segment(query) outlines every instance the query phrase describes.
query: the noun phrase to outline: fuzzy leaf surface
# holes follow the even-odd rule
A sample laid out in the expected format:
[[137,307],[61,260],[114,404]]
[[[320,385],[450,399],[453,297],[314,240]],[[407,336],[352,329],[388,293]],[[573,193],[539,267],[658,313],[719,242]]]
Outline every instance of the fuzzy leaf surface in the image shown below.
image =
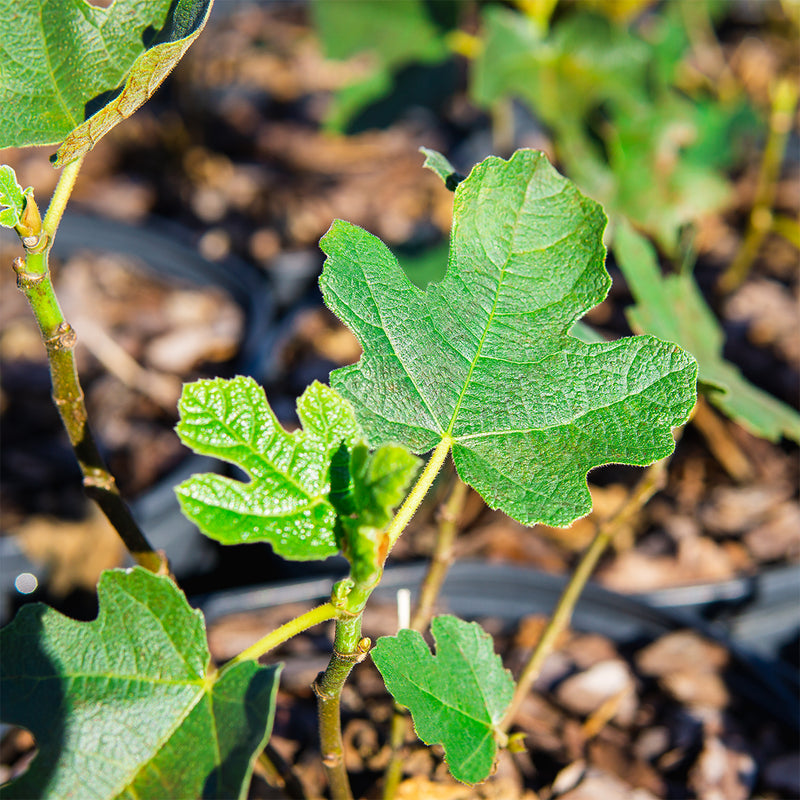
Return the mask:
[[107,9],[91,5],[85,0],[0,0],[0,147],[61,144],[55,165],[60,167],[88,151],[109,130],[131,114],[153,94],[203,28],[214,0],[116,0]]
[[331,501],[337,512],[336,537],[342,553],[351,564],[350,577],[355,584],[356,597],[350,599],[357,605],[380,579],[389,544],[384,531],[390,522],[395,509],[404,498],[418,470],[420,462],[403,447],[391,444],[383,445],[371,454],[364,442],[359,442],[348,452],[342,447],[334,456],[331,468]]
[[458,780],[472,784],[483,780],[490,774],[497,752],[496,735],[498,726],[513,696],[514,681],[494,651],[491,637],[476,623],[470,623],[448,615],[433,618],[431,629],[436,645],[436,655],[432,654],[425,640],[418,632],[407,629],[400,630],[396,636],[381,637],[370,653],[389,691],[396,700],[411,711],[417,735],[427,744],[442,744],[451,774]]
[[20,800],[27,798],[79,798],[133,800],[146,797],[244,799],[254,759],[271,732],[280,667],[262,667],[247,661],[220,672],[212,671],[203,618],[170,579],[138,568],[104,572],[99,583],[99,616],[93,622],[77,622],[39,603],[26,605],[0,634],[3,657],[0,667],[0,707],[4,722],[24,726],[34,734],[39,751],[26,773],[0,791],[0,796]]
[[183,512],[208,536],[226,545],[266,540],[281,557],[297,560],[323,559],[339,551],[334,535],[335,511],[329,499],[331,458],[342,444],[349,449],[360,435],[351,406],[331,389],[315,381],[298,400],[297,411],[303,429],[290,433],[281,428],[260,386],[250,378],[240,376],[230,380],[204,380],[185,385],[179,404],[180,420],[176,429],[182,441],[196,452],[222,459],[243,468],[252,479],[247,483],[210,473],[193,476],[175,489]]
[[647,336],[589,345],[568,334],[576,320],[605,297],[611,281],[604,266],[602,235],[606,220],[601,208],[555,171],[542,153],[522,150],[507,161],[490,156],[456,188],[449,264],[445,279],[423,291],[413,286],[387,247],[377,238],[353,225],[336,220],[320,244],[328,257],[320,281],[326,303],[357,335],[365,351],[359,363],[332,372],[331,383],[352,405],[372,445],[394,441],[422,454],[449,437],[458,474],[492,505],[525,524],[567,525],[592,508],[585,473],[596,465],[613,462],[646,465],[671,453],[674,445],[670,429],[685,421],[694,403],[696,362],[678,347]]
[[34,193],[32,187],[23,188],[18,184],[14,170],[9,165],[1,165],[0,170],[0,226],[12,228],[18,224],[25,208],[26,198]]
[[637,304],[626,311],[632,328],[675,341],[694,355],[698,363],[698,379],[708,387],[709,400],[728,416],[756,435],[775,442],[784,436],[800,443],[800,413],[750,383],[735,365],[723,358],[724,334],[712,310],[708,306],[691,274],[683,273],[663,276],[653,246],[626,223],[621,223],[615,234],[613,251]]

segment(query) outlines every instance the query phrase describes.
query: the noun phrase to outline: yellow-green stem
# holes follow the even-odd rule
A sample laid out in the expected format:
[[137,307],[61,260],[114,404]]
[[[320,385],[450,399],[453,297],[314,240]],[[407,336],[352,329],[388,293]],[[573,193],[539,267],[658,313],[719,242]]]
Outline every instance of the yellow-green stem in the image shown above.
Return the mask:
[[61,175],[48,207],[42,227],[42,237],[46,236],[51,244],[73,189],[84,158],[81,156],[63,167]]
[[569,624],[576,604],[603,551],[613,539],[621,525],[625,524],[664,484],[667,460],[662,460],[650,466],[622,508],[607,522],[601,526],[570,578],[538,643],[519,677],[511,703],[499,726],[501,731],[508,732],[521,705],[541,671],[543,664],[554,648],[555,642]]
[[284,642],[304,631],[316,625],[336,617],[338,610],[329,602],[316,607],[293,619],[266,635],[237,655],[226,665],[226,669],[238,663],[249,660],[256,660]]
[[410,521],[435,480],[450,450],[452,443],[452,439],[446,435],[434,450],[427,464],[412,490],[400,508],[386,531],[389,543],[389,551],[391,549]]
[[772,207],[775,197],[778,179],[792,125],[794,110],[797,104],[800,91],[792,78],[781,78],[774,87],[768,137],[759,172],[756,194],[744,240],[732,262],[717,282],[720,291],[727,293],[737,288],[747,277],[765,238],[773,227],[773,216]]

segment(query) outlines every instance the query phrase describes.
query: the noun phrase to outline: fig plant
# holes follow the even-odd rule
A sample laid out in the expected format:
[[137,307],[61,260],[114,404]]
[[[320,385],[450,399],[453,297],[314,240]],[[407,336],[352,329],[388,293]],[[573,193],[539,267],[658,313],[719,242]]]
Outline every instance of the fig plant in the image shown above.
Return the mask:
[[[250,480],[240,481],[211,474],[193,476],[176,489],[183,511],[207,535],[226,545],[265,540],[282,557],[305,562],[341,552],[350,564],[349,576],[333,585],[330,600],[274,630],[221,667],[210,659],[203,617],[187,600],[130,516],[92,444],[72,354],[75,336],[61,314],[50,281],[47,255],[84,154],[106,127],[132,111],[131,98],[145,99],[202,27],[211,3],[119,0],[108,9],[40,0],[40,13],[15,17],[16,40],[69,20],[90,71],[89,60],[124,29],[126,67],[90,81],[57,71],[26,97],[16,86],[22,77],[3,71],[3,98],[16,93],[17,123],[0,146],[61,143],[56,161],[65,170],[43,221],[32,190],[22,188],[8,166],[0,171],[0,222],[18,232],[25,252],[14,265],[42,332],[50,361],[54,395],[84,471],[84,479],[141,566],[104,572],[98,585],[99,617],[78,623],[41,604],[26,605],[0,634],[0,712],[4,721],[32,731],[39,750],[26,772],[0,790],[2,797],[245,798],[254,762],[271,734],[281,665],[260,666],[258,660],[292,636],[330,619],[336,624],[330,662],[313,686],[318,697],[321,750],[333,798],[351,798],[340,727],[340,692],[352,668],[370,655],[398,703],[409,708],[422,740],[443,745],[451,774],[469,784],[489,777],[499,747],[510,745],[508,729],[518,687],[493,650],[491,639],[477,624],[446,616],[433,619],[434,656],[418,631],[404,630],[373,645],[361,631],[362,615],[389,555],[450,456],[461,479],[494,507],[525,524],[568,525],[592,508],[585,475],[606,462],[648,465],[673,452],[672,429],[685,423],[694,404],[697,363],[678,346],[646,335],[590,344],[574,335],[576,322],[610,290],[603,241],[606,217],[598,203],[586,197],[536,150],[519,150],[508,160],[489,156],[461,181],[443,156],[429,152],[427,162],[455,191],[450,253],[444,278],[422,290],[413,285],[385,243],[355,225],[337,219],[319,244],[327,257],[320,282],[326,304],[354,331],[364,350],[358,363],[332,372],[329,387],[314,382],[297,401],[300,430],[283,430],[260,387],[248,378],[204,380],[183,387],[177,433],[190,448],[242,467]],[[42,118],[55,93],[72,98],[61,121]],[[15,58],[36,60],[36,54],[20,51]]]

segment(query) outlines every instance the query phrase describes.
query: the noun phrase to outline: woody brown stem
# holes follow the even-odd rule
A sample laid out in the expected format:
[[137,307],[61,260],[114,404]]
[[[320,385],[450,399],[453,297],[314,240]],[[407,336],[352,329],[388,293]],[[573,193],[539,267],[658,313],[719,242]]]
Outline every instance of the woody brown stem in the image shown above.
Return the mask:
[[26,254],[25,258],[16,258],[13,263],[18,287],[28,300],[47,352],[52,386],[52,396],[68,435],[82,472],[84,490],[99,506],[138,564],[154,572],[167,574],[168,568],[165,556],[155,551],[139,528],[119,493],[116,483],[103,461],[88,425],[86,407],[74,360],[75,332],[64,317],[54,291],[49,270],[49,253],[56,230],[80,166],[80,159],[65,167],[42,226],[39,231],[31,230],[22,239]]

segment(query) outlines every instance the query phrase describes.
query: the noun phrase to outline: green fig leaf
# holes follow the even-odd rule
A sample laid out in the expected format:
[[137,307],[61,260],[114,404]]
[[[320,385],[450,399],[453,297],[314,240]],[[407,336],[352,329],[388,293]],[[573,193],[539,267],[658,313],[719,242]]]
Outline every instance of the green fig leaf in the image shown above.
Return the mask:
[[422,167],[429,169],[434,172],[442,179],[446,186],[450,191],[454,191],[457,185],[466,177],[458,173],[448,159],[442,153],[426,147],[420,147],[420,152],[425,155],[425,160]]
[[351,611],[356,612],[380,579],[388,550],[388,543],[384,531],[391,521],[395,509],[404,498],[419,468],[420,461],[401,446],[387,444],[370,453],[365,443],[359,442],[349,451],[342,445],[334,456],[331,463],[330,500],[337,512],[336,535],[339,548],[351,564],[350,579],[356,584],[347,603]]
[[9,165],[1,165],[0,170],[0,226],[12,228],[19,224],[26,205],[26,198],[33,195],[33,187],[22,188],[18,183],[14,170]]
[[103,572],[98,588],[99,614],[93,622],[77,622],[39,603],[26,605],[0,634],[0,713],[4,722],[27,727],[35,737],[39,752],[26,772],[0,791],[3,798],[87,798],[129,800],[147,797],[245,799],[254,760],[268,738],[272,727],[280,666],[261,667],[251,660],[217,672],[211,665],[202,615],[191,607],[171,579],[138,568]]
[[213,0],[116,0],[107,8],[96,7],[83,0],[0,0],[0,132],[0,147],[61,144],[54,162],[58,168],[86,153],[108,131],[130,115],[152,95],[198,35],[208,19]]
[[757,436],[776,442],[783,436],[800,443],[800,413],[748,382],[736,366],[723,358],[724,333],[712,311],[705,301],[692,275],[686,272],[664,276],[661,271],[654,248],[626,222],[620,221],[615,232],[613,248],[620,268],[636,301],[626,312],[633,329],[675,341],[696,357],[698,364],[698,380],[707,385],[709,400],[729,417]]
[[387,688],[396,701],[410,710],[417,734],[427,744],[442,744],[451,775],[464,783],[473,784],[488,778],[495,760],[498,739],[503,739],[498,727],[513,697],[514,681],[493,649],[492,638],[476,623],[469,623],[452,616],[440,616],[433,619],[431,629],[436,645],[436,654],[432,655],[424,639],[417,631],[401,629],[396,636],[381,637],[371,652],[372,659],[383,676]]
[[670,429],[685,422],[695,401],[696,362],[678,347],[647,336],[589,345],[568,334],[577,319],[604,298],[610,285],[602,237],[607,220],[600,207],[554,170],[542,153],[521,149],[508,162],[492,156],[476,166],[456,190],[449,266],[444,280],[422,291],[413,286],[387,247],[377,238],[353,225],[336,220],[320,244],[327,257],[320,282],[326,303],[357,335],[365,351],[359,363],[332,372],[331,385],[353,404],[359,421],[372,446],[395,441],[421,454],[449,439],[459,475],[492,505],[525,524],[567,525],[592,509],[585,475],[592,467],[611,462],[645,465],[668,455],[675,448]]
[[334,531],[336,514],[329,498],[329,471],[332,457],[342,444],[349,450],[360,436],[351,406],[328,387],[314,381],[297,403],[297,414],[304,429],[289,433],[280,426],[260,386],[250,378],[240,376],[230,380],[202,380],[185,386],[179,404],[180,420],[176,429],[182,441],[198,453],[216,457],[243,468],[252,479],[247,483],[214,474],[195,475],[175,488],[182,510],[209,537],[227,545],[266,540],[280,556],[295,560],[323,559],[338,552]]

